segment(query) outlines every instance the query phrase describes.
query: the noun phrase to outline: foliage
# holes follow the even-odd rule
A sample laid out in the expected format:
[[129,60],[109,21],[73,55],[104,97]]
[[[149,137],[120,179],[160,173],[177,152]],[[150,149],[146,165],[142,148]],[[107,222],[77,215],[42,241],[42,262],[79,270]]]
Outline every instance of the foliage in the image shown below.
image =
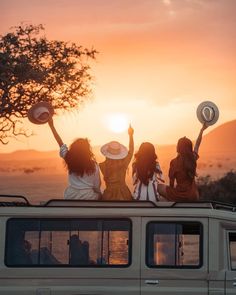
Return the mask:
[[60,109],[66,110],[77,107],[81,103],[87,98],[91,91],[89,84],[92,78],[89,72],[90,68],[88,60],[95,58],[96,50],[89,50],[73,43],[71,44],[61,41],[54,40],[50,42],[43,34],[43,26],[26,25],[15,27],[14,31],[0,37],[0,140],[3,143],[7,143],[10,137],[21,134],[27,136],[27,131],[23,129],[22,118],[26,117],[28,109],[34,104],[41,101],[46,101],[51,103],[55,110]]
[[198,183],[199,190],[200,192],[200,196],[201,200],[211,200],[229,203],[236,205],[236,172],[232,171],[230,171],[223,177],[217,180],[212,180],[210,176],[203,177],[199,178]]

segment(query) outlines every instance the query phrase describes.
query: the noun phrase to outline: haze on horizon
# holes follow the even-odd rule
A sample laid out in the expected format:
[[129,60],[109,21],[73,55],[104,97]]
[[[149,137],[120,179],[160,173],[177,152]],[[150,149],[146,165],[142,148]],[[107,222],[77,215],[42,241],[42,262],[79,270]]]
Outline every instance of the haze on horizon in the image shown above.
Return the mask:
[[[99,145],[114,138],[126,144],[128,140],[126,132],[115,133],[107,127],[104,118],[112,114],[121,113],[125,115],[135,128],[135,137],[136,145],[146,140],[158,144],[166,144],[175,143],[180,136],[186,135],[192,139],[196,138],[200,125],[195,114],[198,104],[204,100],[213,100],[220,109],[220,119],[215,127],[227,121],[235,119],[236,97],[236,1],[232,0],[121,0],[117,1],[103,0],[3,0],[0,2],[1,18],[0,35],[8,32],[10,27],[18,25],[22,22],[44,25],[47,38],[77,42],[86,47],[93,47],[99,51],[97,61],[91,64],[94,79],[93,90],[93,100],[89,101],[79,111],[55,117],[55,123],[65,142],[69,143],[76,137],[85,136],[91,139],[92,145]],[[47,126],[34,126],[26,121],[24,123],[38,135],[26,139],[22,138],[0,147],[0,153],[20,149],[53,150],[57,146]]]

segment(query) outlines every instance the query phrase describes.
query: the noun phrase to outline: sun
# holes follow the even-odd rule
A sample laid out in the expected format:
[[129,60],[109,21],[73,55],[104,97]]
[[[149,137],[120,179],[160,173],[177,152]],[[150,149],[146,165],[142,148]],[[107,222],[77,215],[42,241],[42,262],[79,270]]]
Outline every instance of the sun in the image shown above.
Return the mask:
[[114,132],[116,133],[120,133],[123,132],[128,129],[129,121],[128,122],[128,117],[126,114],[120,113],[113,113],[107,115],[106,118],[105,122],[108,128],[109,129]]

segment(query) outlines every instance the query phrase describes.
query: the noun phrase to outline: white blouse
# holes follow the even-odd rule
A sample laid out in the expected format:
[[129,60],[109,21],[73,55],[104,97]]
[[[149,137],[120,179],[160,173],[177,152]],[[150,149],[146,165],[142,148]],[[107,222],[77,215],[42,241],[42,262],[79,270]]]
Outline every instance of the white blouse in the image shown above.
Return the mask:
[[[92,189],[96,192],[100,193],[100,188],[101,182],[100,178],[99,167],[97,163],[95,165],[95,172],[92,174],[88,174],[84,173],[84,175],[82,177],[77,175],[73,173],[69,173],[68,178],[69,185],[76,189]],[[66,144],[63,144],[60,148],[60,157],[62,157],[64,159],[68,151],[68,148]]]

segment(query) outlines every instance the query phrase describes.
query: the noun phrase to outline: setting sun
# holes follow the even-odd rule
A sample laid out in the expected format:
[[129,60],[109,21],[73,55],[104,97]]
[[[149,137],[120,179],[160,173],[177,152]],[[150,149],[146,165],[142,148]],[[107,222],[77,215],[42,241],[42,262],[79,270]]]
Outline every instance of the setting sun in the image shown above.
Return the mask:
[[107,128],[116,133],[120,133],[126,131],[124,130],[128,129],[129,122],[128,121],[127,115],[122,113],[114,113],[106,116],[105,125],[106,123]]

